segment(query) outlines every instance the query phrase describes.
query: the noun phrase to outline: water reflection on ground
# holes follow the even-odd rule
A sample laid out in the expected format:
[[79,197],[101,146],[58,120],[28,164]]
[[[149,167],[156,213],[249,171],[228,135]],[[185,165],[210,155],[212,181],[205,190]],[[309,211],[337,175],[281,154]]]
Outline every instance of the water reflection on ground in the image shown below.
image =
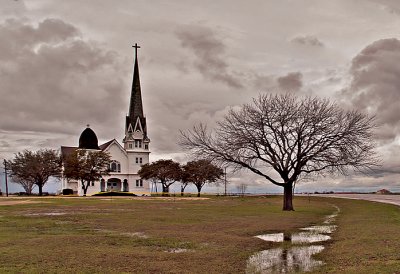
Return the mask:
[[261,239],[265,241],[276,242],[283,242],[284,240],[284,233],[274,233],[272,234],[268,234],[260,235],[256,236],[256,237]]
[[[256,236],[256,237],[261,239],[265,241],[274,242],[290,242],[293,244],[312,243],[329,240],[330,236],[322,234],[320,233],[332,233],[333,230],[322,226],[314,230],[314,227],[301,228],[303,230],[307,230],[307,232],[300,232],[286,235],[283,233],[277,233],[260,235]],[[331,232],[325,232],[329,230]]]
[[291,235],[291,241],[294,245],[295,244],[312,243],[326,241],[330,239],[331,237],[327,235],[321,234],[315,232],[309,231],[311,232],[303,232],[295,233]]
[[280,248],[276,248],[262,251],[251,256],[247,263],[246,273],[277,273],[300,272],[310,271],[316,267],[322,265],[322,261],[314,260],[311,256],[318,253],[324,249],[324,246],[320,245],[312,245],[310,246],[294,246],[288,249]]
[[323,264],[322,261],[315,260],[312,256],[320,252],[324,249],[324,245],[309,245],[313,243],[321,243],[332,238],[328,234],[332,233],[336,230],[337,226],[333,224],[340,210],[339,208],[335,206],[336,212],[333,214],[326,217],[322,225],[318,225],[302,228],[297,232],[289,234],[283,233],[276,233],[257,235],[256,237],[265,241],[280,243],[289,243],[280,247],[262,251],[253,255],[248,259],[247,264],[246,273],[284,273],[307,272]]
[[314,243],[328,240],[331,238],[328,234],[332,233],[335,230],[336,226],[313,226],[300,229],[305,231],[303,232],[298,232],[290,234],[285,235],[284,233],[280,233],[266,234],[256,236],[256,237],[265,241],[274,242],[290,242],[293,244]]
[[335,231],[337,227],[336,225],[322,225],[318,226],[312,226],[304,228],[301,228],[301,230],[310,231],[318,233],[324,233],[329,234]]

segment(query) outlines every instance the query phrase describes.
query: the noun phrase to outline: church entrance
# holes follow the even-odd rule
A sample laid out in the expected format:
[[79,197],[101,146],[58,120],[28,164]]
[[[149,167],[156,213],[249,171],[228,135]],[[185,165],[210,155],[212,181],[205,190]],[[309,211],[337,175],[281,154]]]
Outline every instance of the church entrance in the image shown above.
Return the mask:
[[107,180],[107,192],[117,191],[121,191],[121,180],[117,178],[111,178]]

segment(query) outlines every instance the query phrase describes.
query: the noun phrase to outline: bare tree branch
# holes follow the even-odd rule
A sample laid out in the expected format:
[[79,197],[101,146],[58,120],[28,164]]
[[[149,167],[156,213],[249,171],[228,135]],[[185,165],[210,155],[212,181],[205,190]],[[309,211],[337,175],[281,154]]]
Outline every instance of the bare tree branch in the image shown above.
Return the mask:
[[[344,111],[338,105],[327,100],[314,97],[299,98],[290,94],[286,95],[261,95],[250,104],[243,105],[239,110],[230,110],[214,131],[209,131],[205,125],[200,124],[185,132],[181,131],[180,145],[184,148],[190,150],[196,157],[203,158],[225,165],[230,165],[236,170],[247,169],[265,178],[273,184],[290,189],[302,174],[329,173],[338,173],[346,175],[350,170],[363,171],[376,167],[379,163],[374,151],[373,131],[376,126],[373,117],[369,117],[357,111]],[[273,179],[270,173],[270,167],[282,178],[281,182]]]

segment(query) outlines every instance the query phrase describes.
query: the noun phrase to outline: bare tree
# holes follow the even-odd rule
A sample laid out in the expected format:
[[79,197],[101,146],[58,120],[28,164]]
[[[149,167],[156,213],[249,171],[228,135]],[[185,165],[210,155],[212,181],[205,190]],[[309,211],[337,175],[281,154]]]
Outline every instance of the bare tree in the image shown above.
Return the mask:
[[[205,125],[201,124],[186,132],[181,132],[181,146],[192,151],[196,155],[223,164],[229,165],[237,169],[247,169],[263,177],[272,183],[284,188],[284,195],[283,210],[294,210],[292,202],[293,194],[293,185],[301,176],[319,173],[335,173],[346,174],[350,169],[361,171],[373,168],[378,162],[374,152],[375,144],[373,140],[374,118],[365,115],[357,111],[344,111],[336,104],[324,99],[308,97],[300,98],[293,95],[261,95],[251,103],[244,105],[238,110],[231,110],[218,125],[214,132],[209,131]],[[276,180],[271,171],[280,176],[281,180]]]

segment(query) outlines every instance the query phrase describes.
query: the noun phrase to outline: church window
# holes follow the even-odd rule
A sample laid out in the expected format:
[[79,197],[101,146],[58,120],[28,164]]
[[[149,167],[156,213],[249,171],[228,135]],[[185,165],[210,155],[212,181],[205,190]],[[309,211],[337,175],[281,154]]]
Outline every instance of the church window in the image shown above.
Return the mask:
[[135,148],[141,148],[142,147],[142,143],[141,140],[135,140]]
[[137,165],[138,163],[142,164],[143,162],[143,161],[142,157],[136,157],[135,162],[136,160]]
[[142,179],[138,179],[137,181],[136,179],[136,187],[143,187],[143,183]]
[[132,147],[132,144],[131,143],[128,145],[129,149],[133,148]]
[[139,159],[138,161],[139,158],[136,157],[136,163],[139,163]]
[[121,166],[119,162],[114,160],[110,163],[110,168],[109,166],[110,172],[121,172]]
[[145,144],[145,149],[148,150],[148,144]]

